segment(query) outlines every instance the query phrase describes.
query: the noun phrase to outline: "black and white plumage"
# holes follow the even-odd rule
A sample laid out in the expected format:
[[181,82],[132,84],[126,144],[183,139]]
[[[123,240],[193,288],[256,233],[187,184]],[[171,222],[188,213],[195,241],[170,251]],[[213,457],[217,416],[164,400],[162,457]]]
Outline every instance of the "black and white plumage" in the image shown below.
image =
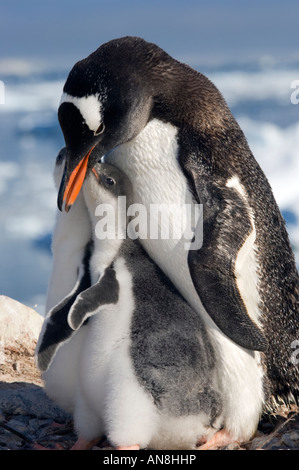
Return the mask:
[[[126,226],[118,226],[115,236],[103,241],[95,236],[98,219],[94,214],[98,204],[111,204],[115,211],[115,219],[126,222],[126,206],[121,208],[125,213],[120,215],[117,200],[118,195],[130,197],[130,182],[124,174],[111,165],[97,164],[84,183],[83,188],[84,198],[90,214],[93,238],[87,245],[78,277],[77,287],[53,309],[47,317],[37,351],[37,362],[40,368],[49,371],[52,381],[57,369],[54,358],[66,348],[74,350],[73,341],[80,345],[79,353],[75,353],[74,362],[77,369],[74,395],[70,394],[76,427],[80,438],[91,441],[105,433],[115,447],[138,444],[141,448],[168,449],[174,448],[193,449],[199,441],[209,440],[225,423],[220,376],[221,372],[213,346],[202,319],[187,303],[164,274],[145,252],[138,240],[118,236],[126,233]],[[60,384],[56,383],[55,400],[60,401],[59,393],[65,395],[63,379]],[[77,334],[84,338],[78,342]],[[90,277],[85,268],[88,264]]]
[[298,276],[284,223],[267,180],[252,154],[243,134],[218,90],[206,77],[172,58],[158,47],[139,38],[127,37],[108,42],[88,57],[75,65],[67,78],[58,114],[67,149],[66,165],[57,203],[62,209],[64,199],[67,211],[75,199],[85,175],[94,166],[96,149],[109,162],[120,168],[131,178],[133,186],[133,200],[149,208],[152,203],[176,203],[182,207],[177,219],[184,215],[185,204],[203,203],[203,246],[198,250],[185,250],[185,241],[141,239],[146,250],[189,303],[204,320],[223,364],[223,380],[228,413],[227,426],[232,434],[248,438],[248,422],[255,422],[263,406],[270,406],[272,397],[285,397],[298,396],[298,366],[291,361],[293,351],[290,344],[299,337],[298,318]]
[[[71,213],[57,211],[56,221],[52,238],[52,256],[53,260],[46,301],[46,315],[36,348],[36,362],[42,373],[46,393],[68,412],[73,412],[75,399],[77,376],[77,366],[80,354],[81,345],[85,332],[84,328],[80,329],[72,340],[67,342],[74,334],[70,327],[61,331],[60,326],[67,317],[59,308],[59,316],[55,311],[55,307],[72,292],[76,298],[76,291],[88,288],[91,284],[89,273],[89,261],[90,255],[88,251],[91,238],[91,223],[82,192],[78,197]],[[57,189],[60,185],[65,161],[66,150],[64,147],[58,154],[55,165],[54,174],[54,181]],[[37,351],[41,352],[42,342],[47,330],[47,349],[37,356]]]
[[[46,314],[72,290],[76,284],[78,275],[77,271],[83,257],[84,251],[87,243],[91,237],[91,225],[90,220],[83,195],[80,194],[77,199],[72,211],[68,214],[57,210],[55,226],[53,232],[51,247],[52,251],[53,259],[51,274],[49,282],[45,308]],[[54,182],[57,189],[59,188],[65,163],[66,149],[62,148],[57,156],[54,169]],[[80,219],[80,224],[77,223]]]

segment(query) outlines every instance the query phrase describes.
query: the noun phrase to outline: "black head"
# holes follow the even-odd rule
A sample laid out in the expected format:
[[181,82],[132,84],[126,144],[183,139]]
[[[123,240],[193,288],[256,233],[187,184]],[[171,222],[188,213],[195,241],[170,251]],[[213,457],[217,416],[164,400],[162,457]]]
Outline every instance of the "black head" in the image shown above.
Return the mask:
[[[89,179],[94,180],[94,176],[97,183],[98,187],[103,189],[111,194],[115,198],[122,196],[126,196],[128,204],[131,202],[132,192],[132,186],[130,181],[128,177],[120,170],[114,166],[110,164],[102,163],[98,162],[92,169]],[[97,203],[101,203],[100,199]],[[100,191],[97,192],[100,194]]]
[[154,82],[147,70],[151,71],[169,57],[162,49],[139,38],[128,37],[111,41],[103,45],[88,57],[74,65],[67,79],[58,112],[58,117],[64,136],[67,150],[65,172],[59,192],[58,205],[61,210],[64,199],[66,203],[66,211],[72,205],[80,190],[86,174],[95,164],[97,157],[94,150],[103,155],[118,145],[127,142],[136,136],[145,126],[151,118],[154,90]]
[[66,211],[70,208],[80,190],[87,172],[96,164],[95,148],[102,156],[117,146],[135,138],[152,118],[157,118],[180,127],[189,126],[211,129],[214,124],[222,129],[223,121],[231,119],[231,114],[216,87],[205,77],[186,65],[175,60],[159,47],[140,38],[132,37],[123,37],[104,44],[88,57],[75,64],[68,77],[64,87],[58,117],[64,136],[67,150],[65,170],[58,197],[58,205],[61,210],[64,200]]

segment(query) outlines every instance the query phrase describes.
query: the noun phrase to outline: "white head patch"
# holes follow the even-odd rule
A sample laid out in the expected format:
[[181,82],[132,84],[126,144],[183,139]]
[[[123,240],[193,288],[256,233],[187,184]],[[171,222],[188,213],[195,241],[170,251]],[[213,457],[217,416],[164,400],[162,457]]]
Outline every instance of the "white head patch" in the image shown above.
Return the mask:
[[66,93],[63,93],[61,99],[60,104],[67,102],[74,104],[80,112],[86,124],[92,132],[96,132],[98,128],[102,121],[101,106],[99,99],[99,94],[82,97],[75,97],[70,95]]

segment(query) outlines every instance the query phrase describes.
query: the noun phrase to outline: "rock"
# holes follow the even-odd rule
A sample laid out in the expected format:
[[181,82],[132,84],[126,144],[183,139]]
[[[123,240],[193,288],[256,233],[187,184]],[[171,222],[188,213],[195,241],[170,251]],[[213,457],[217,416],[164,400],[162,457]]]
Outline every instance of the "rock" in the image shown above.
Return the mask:
[[6,382],[12,382],[18,380],[26,382],[33,382],[37,384],[41,384],[40,374],[35,365],[34,358],[34,353],[37,341],[43,322],[43,317],[34,310],[9,297],[1,295],[0,298],[0,380]]
[[40,374],[35,364],[34,354],[38,338],[43,322],[43,317],[32,309],[8,297],[1,295],[0,300],[0,450],[20,450],[33,448],[37,442],[48,447],[57,442],[65,448],[70,448],[76,439],[71,423],[71,417],[57,406],[53,401],[48,398],[43,389]]
[[23,345],[27,344],[30,348],[33,342],[37,340],[43,321],[43,317],[34,310],[15,300],[3,295],[0,295],[0,321],[1,319],[0,339],[5,342],[10,342],[21,341]]
[[61,409],[51,400],[46,395],[42,387],[35,384],[16,382],[2,383],[0,385],[0,450],[18,450],[34,449],[35,444],[39,444],[48,448],[57,443],[66,449],[70,448],[74,443],[76,438],[72,425],[72,417]]
[[6,415],[13,415],[24,416],[28,415],[40,419],[48,419],[50,418],[58,422],[64,422],[71,417],[57,406],[54,402],[47,397],[42,387],[32,384],[14,383],[12,388],[7,385],[6,387],[0,387],[0,410]]

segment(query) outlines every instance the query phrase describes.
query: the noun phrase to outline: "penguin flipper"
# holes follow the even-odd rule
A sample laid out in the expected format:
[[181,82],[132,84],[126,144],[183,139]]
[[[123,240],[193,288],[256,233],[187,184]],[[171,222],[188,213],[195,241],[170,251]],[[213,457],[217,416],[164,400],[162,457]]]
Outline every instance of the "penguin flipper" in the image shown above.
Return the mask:
[[253,229],[249,212],[250,208],[242,196],[233,187],[219,185],[214,181],[208,181],[194,171],[192,175],[199,202],[203,204],[203,219],[202,226],[198,224],[195,234],[203,226],[202,245],[200,249],[189,249],[188,260],[190,274],[196,290],[206,311],[223,333],[239,345],[250,350],[264,351],[267,347],[267,342],[261,330],[249,315],[238,288],[235,269],[238,252]]
[[87,289],[90,285],[90,277],[88,267],[89,260],[91,255],[92,244],[88,243],[85,249],[85,253],[81,265],[78,270],[78,280],[73,290],[66,297],[50,310],[45,320],[35,353],[38,368],[42,371],[46,371],[49,367],[54,356],[58,348],[64,343],[70,340],[71,337],[74,333],[74,331],[69,325],[67,320],[69,312],[79,293]]
[[75,294],[67,297],[55,307],[52,310],[49,317],[46,322],[42,339],[36,351],[37,365],[41,371],[46,371],[49,367],[52,360],[58,348],[64,343],[70,339],[74,332],[67,323],[67,316],[72,304],[77,296]]
[[71,308],[68,315],[68,323],[73,330],[77,330],[84,322],[87,318],[99,312],[99,309],[108,305],[117,303],[119,296],[119,284],[117,280],[115,271],[113,267],[109,267],[95,284],[79,294]]

